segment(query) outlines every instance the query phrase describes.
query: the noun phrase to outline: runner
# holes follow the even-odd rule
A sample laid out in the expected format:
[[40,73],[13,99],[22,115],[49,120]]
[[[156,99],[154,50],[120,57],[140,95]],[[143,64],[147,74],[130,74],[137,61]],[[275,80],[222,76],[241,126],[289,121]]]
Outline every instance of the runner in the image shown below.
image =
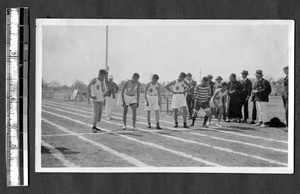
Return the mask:
[[148,129],[149,128],[151,128],[151,110],[154,110],[155,112],[156,124],[156,129],[161,129],[160,125],[159,124],[159,111],[161,104],[161,96],[160,91],[161,87],[160,83],[157,82],[159,78],[160,77],[156,74],[155,73],[152,77],[152,81],[147,84],[145,88],[145,109],[147,112]]
[[210,113],[210,109],[209,102],[211,97],[211,93],[210,86],[208,83],[209,79],[207,77],[203,77],[201,82],[200,84],[196,86],[194,94],[195,94],[195,106],[192,120],[192,124],[189,126],[194,126],[195,121],[200,108],[204,109],[204,110],[206,114],[204,118],[203,127],[207,128],[208,126],[206,123],[209,117]]
[[93,115],[92,120],[93,118],[93,125],[92,130],[95,134],[97,131],[101,131],[101,129],[97,128],[97,123],[101,121],[102,112],[103,106],[103,102],[105,98],[106,95],[105,90],[106,92],[106,87],[104,82],[107,75],[107,71],[103,69],[102,68],[99,72],[98,77],[93,79],[87,87],[88,96],[92,99],[92,109]]
[[[190,84],[186,81],[185,82],[186,74],[183,72],[181,72],[177,80],[171,82],[164,87],[170,92],[173,93],[172,103],[172,107],[174,111],[174,114],[173,114],[175,122],[175,126],[173,127],[177,128],[178,126],[178,111],[181,107],[183,111],[183,126],[184,128],[188,128],[190,127],[186,124],[187,116],[187,106],[185,96],[186,91],[190,88]],[[169,88],[172,86],[173,86],[173,90]],[[183,88],[187,85],[186,89]]]
[[[227,90],[228,84],[226,82],[222,82],[224,83],[221,83],[221,88],[218,88],[215,92],[210,102],[210,105],[211,109],[214,108],[216,108],[218,113],[218,120],[216,126],[221,127],[220,122],[222,114],[223,116],[223,111],[225,106],[224,99],[223,99],[227,94]],[[211,116],[210,117],[211,119]]]
[[122,100],[124,109],[123,116],[123,123],[124,125],[122,129],[125,130],[127,129],[127,125],[126,124],[127,118],[128,106],[130,106],[132,110],[133,130],[138,130],[136,127],[136,116],[137,118],[136,112],[138,107],[139,107],[140,87],[139,77],[140,77],[138,73],[134,73],[131,80],[128,80],[124,85],[122,91]]

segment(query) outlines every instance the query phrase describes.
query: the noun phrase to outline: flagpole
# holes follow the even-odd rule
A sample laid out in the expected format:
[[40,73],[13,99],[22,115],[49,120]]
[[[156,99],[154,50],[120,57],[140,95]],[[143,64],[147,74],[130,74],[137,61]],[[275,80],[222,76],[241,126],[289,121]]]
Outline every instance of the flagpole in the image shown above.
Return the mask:
[[108,64],[108,26],[106,26],[106,56],[105,67],[107,70]]

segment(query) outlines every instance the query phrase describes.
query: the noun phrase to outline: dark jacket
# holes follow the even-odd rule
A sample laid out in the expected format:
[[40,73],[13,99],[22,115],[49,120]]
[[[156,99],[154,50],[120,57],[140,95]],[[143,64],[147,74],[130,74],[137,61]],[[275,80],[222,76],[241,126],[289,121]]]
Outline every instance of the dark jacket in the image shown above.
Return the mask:
[[193,99],[194,97],[194,90],[197,85],[197,82],[193,80],[190,81],[192,82],[186,81],[189,82],[191,86],[190,87],[187,91],[187,95],[191,95]]
[[283,83],[284,87],[281,95],[282,95],[283,98],[288,99],[288,76],[286,76]]
[[107,96],[109,96],[109,98],[112,94],[113,98],[115,98],[115,96],[117,93],[119,89],[119,88],[116,83],[115,83],[112,81],[106,81],[107,92]]
[[252,82],[247,78],[242,80],[241,79],[242,90],[241,94],[241,98],[246,99],[244,98],[248,98],[246,97],[250,98],[252,90]]
[[211,95],[212,97],[214,93],[212,92],[214,92],[213,89],[215,83],[212,81],[207,82],[209,83],[210,88],[211,92]]
[[253,90],[257,90],[257,92],[258,93],[254,94],[255,101],[268,102],[269,100],[269,95],[266,89],[267,89],[267,85],[269,83],[267,83],[268,81],[263,78],[259,79],[261,80],[256,81],[254,85]]

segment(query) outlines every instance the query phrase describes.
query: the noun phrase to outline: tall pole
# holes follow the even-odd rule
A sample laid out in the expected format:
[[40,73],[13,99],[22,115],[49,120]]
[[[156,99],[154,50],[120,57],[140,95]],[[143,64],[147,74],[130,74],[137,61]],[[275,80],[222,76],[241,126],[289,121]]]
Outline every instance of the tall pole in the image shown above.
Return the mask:
[[200,76],[199,80],[200,78],[199,82],[200,84],[201,80],[202,69],[200,67]]
[[106,26],[106,55],[105,68],[109,67],[108,66],[108,26]]

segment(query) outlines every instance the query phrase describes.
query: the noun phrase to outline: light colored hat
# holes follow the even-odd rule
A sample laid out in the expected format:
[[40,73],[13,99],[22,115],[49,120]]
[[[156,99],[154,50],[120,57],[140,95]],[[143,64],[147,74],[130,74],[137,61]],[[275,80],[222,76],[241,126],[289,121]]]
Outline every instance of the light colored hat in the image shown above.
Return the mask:
[[109,75],[108,78],[113,79],[113,75]]

